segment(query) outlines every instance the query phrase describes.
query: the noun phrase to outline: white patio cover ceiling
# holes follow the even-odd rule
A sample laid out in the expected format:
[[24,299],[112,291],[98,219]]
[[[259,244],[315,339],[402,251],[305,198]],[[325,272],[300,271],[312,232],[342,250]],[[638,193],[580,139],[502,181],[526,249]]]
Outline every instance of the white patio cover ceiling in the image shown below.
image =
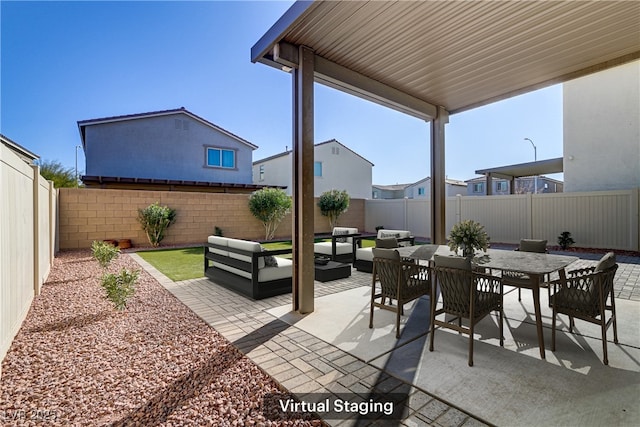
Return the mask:
[[[297,2],[252,48],[252,60],[279,67],[288,64],[273,54],[276,44],[303,45],[315,50],[316,58],[316,81],[324,83],[427,119],[432,115],[423,108],[413,108],[413,104],[421,102],[443,107],[452,114],[604,69],[640,58],[640,1],[451,1],[374,1],[370,2],[348,1]],[[407,95],[409,110],[401,108],[402,98],[398,93]],[[384,101],[385,93],[395,93],[391,103]]]

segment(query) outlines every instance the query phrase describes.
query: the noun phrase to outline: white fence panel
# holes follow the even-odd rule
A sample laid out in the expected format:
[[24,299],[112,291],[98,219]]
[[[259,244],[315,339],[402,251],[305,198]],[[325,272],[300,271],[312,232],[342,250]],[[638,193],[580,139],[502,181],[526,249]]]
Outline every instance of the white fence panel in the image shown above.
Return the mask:
[[537,234],[555,244],[558,235],[564,231],[569,231],[579,247],[593,247],[638,250],[638,189],[629,191],[612,191],[569,193],[537,195],[533,197],[533,218],[532,225]]
[[0,144],[0,205],[2,209],[0,219],[0,341],[0,360],[4,357],[15,335],[18,331],[27,313],[34,296],[34,258],[33,185],[33,169],[2,144]]
[[27,164],[3,144],[0,147],[0,220],[0,361],[4,358],[29,309],[35,295],[39,293],[41,285],[45,282],[53,262],[56,234],[56,222],[57,194],[52,184],[40,176],[38,168]]
[[[555,245],[559,234],[563,231],[570,231],[577,246],[638,251],[640,247],[639,213],[640,209],[640,189],[627,190],[574,193],[536,194],[497,196],[460,196],[447,198],[445,207],[447,235],[453,225],[461,220],[472,219],[484,225],[492,242],[517,243],[523,238],[547,239],[550,245]],[[369,200],[365,202],[366,231],[374,231],[376,225],[409,230],[417,237],[430,237],[431,232],[429,200],[396,199],[392,200]]]
[[482,224],[493,242],[512,243],[518,243],[521,238],[536,238],[531,235],[529,224],[531,216],[529,195],[512,195],[508,196],[474,196],[462,197],[461,204],[461,220],[474,220]]
[[387,229],[405,229],[407,220],[406,211],[406,199],[392,199],[388,200],[365,200],[365,231],[370,232],[374,232],[377,226],[382,226]]

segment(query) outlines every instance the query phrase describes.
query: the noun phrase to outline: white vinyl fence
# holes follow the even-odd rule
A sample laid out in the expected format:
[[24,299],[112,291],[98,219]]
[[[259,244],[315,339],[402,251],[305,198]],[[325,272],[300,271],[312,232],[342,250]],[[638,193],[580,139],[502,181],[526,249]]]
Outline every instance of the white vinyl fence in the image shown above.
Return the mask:
[[0,151],[0,361],[4,358],[29,309],[34,296],[39,294],[41,285],[45,282],[53,262],[55,249],[57,194],[52,183],[40,176],[38,167],[27,164],[1,143]]
[[[460,196],[446,198],[446,226],[448,232],[454,224],[462,220],[472,219],[484,225],[492,242],[509,243],[518,243],[521,238],[547,239],[550,245],[555,245],[559,234],[564,231],[569,231],[579,247],[640,251],[639,211],[640,207],[640,188],[632,190],[495,196]],[[409,229],[415,236],[426,237],[431,236],[430,221],[430,200],[395,199],[391,200],[366,200],[365,205],[365,230],[372,233],[377,225],[390,229]]]

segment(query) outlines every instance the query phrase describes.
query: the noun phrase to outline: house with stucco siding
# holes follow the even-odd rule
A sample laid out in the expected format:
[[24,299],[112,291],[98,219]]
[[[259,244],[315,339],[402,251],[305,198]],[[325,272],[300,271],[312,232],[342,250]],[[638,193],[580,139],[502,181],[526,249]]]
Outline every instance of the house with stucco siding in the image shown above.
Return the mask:
[[[314,145],[314,196],[319,197],[322,193],[333,189],[346,190],[351,198],[366,199],[371,197],[372,173],[373,164],[366,159],[335,139],[323,142]],[[287,194],[291,195],[292,177],[292,150],[287,150],[281,153],[253,162],[253,185],[263,185],[287,187]]]
[[246,140],[198,116],[183,107],[176,109],[79,121],[78,126],[86,160],[86,174],[81,178],[88,187],[96,186],[111,188],[126,185],[130,187],[163,189],[162,186],[177,187],[182,190],[195,188],[206,191],[223,191],[241,188],[251,191],[256,189],[252,184],[252,152],[259,147]]

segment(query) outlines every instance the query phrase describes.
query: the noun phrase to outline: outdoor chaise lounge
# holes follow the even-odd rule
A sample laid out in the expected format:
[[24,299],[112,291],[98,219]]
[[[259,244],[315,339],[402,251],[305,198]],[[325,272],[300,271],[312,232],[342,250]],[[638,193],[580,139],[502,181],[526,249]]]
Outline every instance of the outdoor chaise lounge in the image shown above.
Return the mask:
[[[404,230],[392,230],[380,229],[377,233],[376,242],[380,241],[380,239],[386,239],[395,238],[397,245],[395,246],[413,246],[415,243],[415,238],[411,235],[410,231]],[[373,253],[371,247],[362,248],[360,244],[355,249],[354,269],[355,268],[359,271],[371,273],[373,266]],[[356,242],[359,243],[361,238],[356,238]]]
[[329,256],[333,262],[334,261],[348,263],[353,262],[353,254],[355,247],[358,243],[354,242],[354,237],[361,236],[357,228],[347,227],[334,227],[332,232],[331,241],[327,242],[319,242],[314,244],[314,253],[317,255],[322,255]]
[[291,253],[292,249],[270,250],[264,250],[260,244],[256,242],[216,236],[209,236],[204,249],[204,274],[217,284],[225,287],[254,299],[260,299],[292,292],[292,260],[274,255]]

